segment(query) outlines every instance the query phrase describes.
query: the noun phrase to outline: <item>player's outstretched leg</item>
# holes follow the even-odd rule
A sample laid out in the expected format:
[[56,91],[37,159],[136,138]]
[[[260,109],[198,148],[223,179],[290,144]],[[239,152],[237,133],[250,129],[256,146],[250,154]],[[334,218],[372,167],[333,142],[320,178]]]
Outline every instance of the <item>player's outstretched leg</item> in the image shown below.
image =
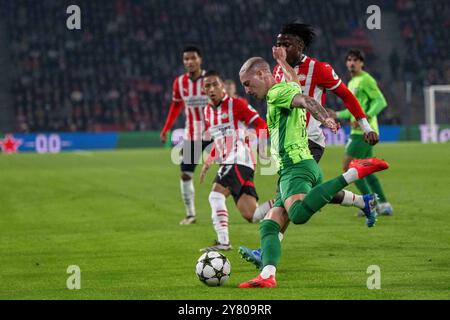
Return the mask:
[[[295,224],[303,224],[307,222],[315,212],[319,211],[324,206],[329,203],[336,193],[348,185],[375,172],[381,171],[386,169],[390,166],[385,161],[375,158],[370,158],[368,159],[362,159],[354,160],[350,163],[349,168],[344,174],[315,187],[308,193],[302,201],[298,200],[293,203],[290,207],[288,213],[290,220]],[[371,216],[375,212],[371,212],[367,219],[367,226],[373,226],[375,217]]]
[[[310,191],[303,201],[296,201],[289,210],[289,216],[295,219],[294,223],[306,223],[312,215],[329,202],[333,198],[335,194],[346,186],[375,172],[385,170],[390,166],[385,161],[375,158],[368,159],[356,159],[351,162],[348,169],[343,175],[318,186]],[[375,208],[377,203],[377,199],[375,194],[362,195],[364,208],[361,208],[366,216],[366,223],[368,227],[374,227],[376,220],[376,213]],[[262,266],[261,255],[261,249],[254,250],[244,246],[239,247],[239,253],[243,259],[253,264],[260,270]]]
[[[349,197],[350,200],[344,200],[340,205],[347,206],[354,206],[360,208],[363,215],[368,217],[366,223],[370,228],[375,224],[376,220],[376,211],[378,207],[376,194],[369,194],[361,196],[357,195],[358,199],[357,201],[354,200],[353,193],[343,190],[345,193],[345,197]],[[246,261],[255,265],[257,269],[261,270],[262,268],[261,248],[256,249],[252,249],[248,247],[244,246],[240,246],[238,252],[242,259],[246,260]],[[280,232],[280,242],[283,235]]]

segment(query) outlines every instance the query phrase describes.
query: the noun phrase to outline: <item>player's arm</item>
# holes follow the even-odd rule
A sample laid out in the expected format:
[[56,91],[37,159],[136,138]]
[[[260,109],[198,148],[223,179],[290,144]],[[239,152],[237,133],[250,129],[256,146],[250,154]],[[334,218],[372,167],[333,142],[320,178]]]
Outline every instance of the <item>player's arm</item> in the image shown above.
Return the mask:
[[184,104],[179,92],[178,82],[176,78],[173,83],[172,90],[172,100],[167,118],[164,126],[162,130],[161,129],[160,138],[162,143],[166,143],[167,132],[172,128],[182,109],[183,105]]
[[292,100],[291,105],[293,107],[301,108],[305,108],[314,118],[320,122],[326,127],[328,128],[334,133],[338,132],[339,127],[333,118],[329,116],[325,108],[313,98],[302,94],[296,94]]
[[349,112],[350,113],[344,112],[339,115],[343,118],[349,117],[349,114],[353,115],[357,120],[358,125],[364,132],[364,138],[368,144],[373,145],[377,143],[379,139],[377,134],[371,127],[368,122],[365,114],[356,98],[335,72],[331,65],[327,63],[318,63],[314,72],[317,83],[321,87],[334,92],[343,102]]
[[387,107],[387,103],[385,98],[374,79],[370,79],[365,83],[364,88],[364,90],[370,99],[369,106],[367,113],[368,116],[371,117],[377,116],[382,110]]
[[344,83],[341,83],[333,92],[342,100],[347,109],[340,111],[336,112],[337,119],[350,119],[352,115],[356,118],[358,125],[364,132],[366,140],[370,145],[376,144],[378,141],[378,136],[374,130],[371,127],[367,120],[367,118],[360,105],[358,101],[351,91],[347,87]]
[[217,156],[217,154],[215,144],[213,144],[213,145],[207,159],[206,160],[202,167],[200,175],[200,183],[202,184],[204,181],[206,174],[210,167],[214,162]]
[[[203,183],[207,172],[212,164],[213,164],[218,154],[216,150],[216,147],[214,142],[213,141],[212,147],[209,154],[202,167],[200,175],[200,183]],[[205,125],[204,136],[204,140],[213,140],[212,136],[209,131],[210,125],[207,114],[207,110],[205,107],[204,111]]]
[[287,63],[286,58],[286,52],[284,47],[272,47],[273,56],[274,58],[278,63],[283,71],[283,72],[286,82],[294,82],[299,83],[299,81],[298,76],[293,68]]

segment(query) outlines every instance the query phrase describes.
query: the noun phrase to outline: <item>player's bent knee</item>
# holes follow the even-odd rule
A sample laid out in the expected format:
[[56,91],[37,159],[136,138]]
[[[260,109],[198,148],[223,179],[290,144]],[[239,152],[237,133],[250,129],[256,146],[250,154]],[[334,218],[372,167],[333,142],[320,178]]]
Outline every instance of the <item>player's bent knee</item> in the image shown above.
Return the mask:
[[192,180],[193,174],[193,172],[191,172],[185,171],[181,173],[181,179],[186,182],[187,181]]
[[247,222],[252,223],[253,223],[253,216],[254,212],[250,212],[250,211],[245,209],[239,208],[241,215]]
[[310,209],[301,201],[295,201],[291,206],[289,209],[288,213],[290,221],[291,221],[295,224],[303,224],[307,222],[311,217],[314,213],[311,209]]

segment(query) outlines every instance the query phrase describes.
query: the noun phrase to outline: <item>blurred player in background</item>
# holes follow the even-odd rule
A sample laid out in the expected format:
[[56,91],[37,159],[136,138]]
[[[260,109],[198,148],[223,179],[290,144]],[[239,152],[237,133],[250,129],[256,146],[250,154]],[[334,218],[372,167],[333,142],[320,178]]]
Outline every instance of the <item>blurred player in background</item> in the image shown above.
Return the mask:
[[272,207],[274,201],[270,200],[258,206],[258,197],[253,180],[255,168],[255,160],[250,147],[247,134],[247,129],[251,124],[256,130],[256,135],[267,134],[267,124],[251,106],[244,99],[232,97],[225,93],[224,83],[219,73],[215,71],[208,71],[204,76],[204,82],[203,87],[211,102],[207,106],[204,111],[206,131],[215,141],[209,157],[203,166],[200,177],[200,182],[203,183],[207,171],[212,163],[216,160],[220,165],[209,196],[209,201],[212,211],[212,221],[218,238],[212,246],[200,250],[209,251],[228,250],[232,248],[230,243],[228,227],[229,223],[228,212],[226,205],[226,198],[232,194],[236,205],[242,216],[249,222],[255,223],[260,221]]
[[233,98],[237,98],[239,97],[237,94],[236,84],[233,80],[229,79],[226,79],[224,82],[224,87],[226,92],[229,97]]
[[185,130],[183,141],[180,188],[182,197],[186,212],[186,216],[179,224],[186,225],[195,223],[196,219],[195,205],[194,201],[195,195],[193,180],[193,176],[196,165],[201,157],[203,150],[212,142],[203,140],[204,129],[205,129],[203,112],[208,102],[208,96],[202,91],[203,83],[203,76],[205,72],[201,67],[202,63],[202,57],[200,49],[194,46],[188,46],[183,51],[183,61],[186,72],[178,77],[173,81],[172,101],[166,122],[160,134],[161,141],[165,144],[167,137],[167,133],[173,126],[183,107],[185,112]]
[[297,75],[293,68],[285,61],[285,53],[284,48],[274,48],[274,56],[286,72],[286,82],[277,83],[270,71],[269,65],[263,58],[255,57],[246,61],[240,71],[240,78],[247,94],[267,101],[267,122],[271,139],[271,153],[276,160],[279,177],[277,198],[273,208],[269,212],[260,225],[260,235],[262,251],[262,270],[259,276],[239,285],[240,288],[272,288],[277,286],[275,278],[276,270],[281,254],[281,243],[279,237],[280,228],[290,220],[295,224],[305,224],[318,211],[333,199],[334,195],[351,183],[374,172],[387,169],[388,164],[378,159],[355,160],[350,163],[349,168],[345,173],[333,179],[322,183],[322,173],[317,163],[314,159],[308,147],[307,120],[305,109],[320,123],[335,133],[339,128],[334,119],[329,116],[324,108],[314,99],[303,94],[297,79]]
[[[329,64],[310,57],[304,54],[305,49],[310,45],[314,38],[315,34],[313,29],[310,25],[297,23],[291,23],[283,26],[281,31],[276,40],[276,46],[285,48],[286,54],[286,61],[294,70],[298,76],[298,80],[301,86],[303,94],[307,95],[313,98],[323,106],[325,102],[326,92],[330,91],[337,95],[344,103],[348,110],[355,118],[360,125],[364,133],[363,137],[367,144],[373,145],[378,142],[378,135],[370,126],[362,109],[355,97],[342,81]],[[309,148],[314,158],[318,164],[324,153],[325,147],[325,137],[321,128],[320,122],[315,119],[307,112],[306,114],[307,118],[306,122]],[[375,207],[375,195],[366,194],[366,199],[364,196],[355,194],[347,190],[343,190],[336,194],[330,203],[340,204],[344,206],[355,206],[366,211],[366,217],[369,213],[368,211]],[[247,247],[243,246],[238,250],[242,257],[260,267],[261,258],[261,253],[260,249],[253,250]],[[273,75],[278,83],[286,80],[281,64],[277,64],[273,71]],[[289,224],[287,224],[281,228],[281,238]]]
[[[348,85],[349,89],[353,92],[367,116],[370,126],[379,134],[377,115],[388,105],[374,78],[367,72],[363,70],[365,59],[363,52],[357,49],[350,49],[346,56],[346,66],[352,77]],[[351,132],[349,140],[346,146],[345,154],[343,162],[343,167],[344,171],[348,169],[349,163],[354,159],[358,159],[369,158],[373,156],[373,147],[364,142],[364,132],[352,114],[347,110],[335,112],[335,116],[339,119],[347,119],[351,121]],[[357,181],[354,183],[362,194],[371,193],[376,193],[379,198],[379,203],[377,206],[377,212],[381,215],[392,215],[393,209],[390,203],[388,202],[379,180],[375,175],[370,175],[365,178]]]

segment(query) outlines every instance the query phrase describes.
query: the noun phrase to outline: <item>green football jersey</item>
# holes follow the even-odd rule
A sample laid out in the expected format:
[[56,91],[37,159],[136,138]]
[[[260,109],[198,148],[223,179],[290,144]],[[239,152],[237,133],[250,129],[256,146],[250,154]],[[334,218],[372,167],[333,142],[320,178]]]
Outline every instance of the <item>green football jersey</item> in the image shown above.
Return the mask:
[[291,102],[296,95],[302,93],[300,85],[294,82],[287,83],[281,82],[272,87],[268,92],[266,97],[267,103],[267,121],[271,142],[271,153],[276,160],[279,171],[288,166],[301,162],[302,160],[313,159],[308,146],[306,111],[302,108],[291,107]]
[[[348,84],[349,90],[353,93],[360,104],[363,110],[369,118],[368,121],[373,130],[379,134],[377,115],[387,104],[385,99],[374,78],[368,73],[363,71],[358,75],[353,77]],[[363,134],[363,130],[359,127],[353,128],[352,126],[351,134]],[[350,119],[352,122],[357,120],[351,115]]]

